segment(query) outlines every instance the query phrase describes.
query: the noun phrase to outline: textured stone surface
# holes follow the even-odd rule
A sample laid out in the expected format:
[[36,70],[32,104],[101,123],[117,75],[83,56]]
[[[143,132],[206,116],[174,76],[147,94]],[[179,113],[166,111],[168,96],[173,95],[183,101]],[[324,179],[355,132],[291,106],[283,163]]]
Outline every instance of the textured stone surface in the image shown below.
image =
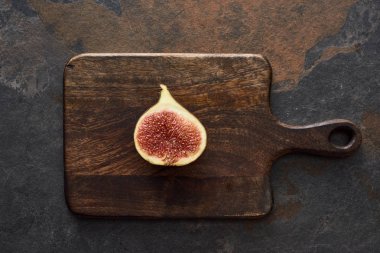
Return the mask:
[[[289,252],[376,252],[380,247],[380,98],[380,2],[375,0],[347,1],[342,0],[326,1],[197,1],[177,2],[145,0],[138,1],[124,0],[0,0],[0,247],[2,252]],[[350,118],[362,128],[363,144],[361,150],[352,157],[339,160],[300,155],[285,156],[273,165],[272,180],[274,195],[274,209],[270,215],[260,220],[188,220],[158,221],[85,219],[74,216],[66,208],[63,189],[62,73],[65,61],[79,52],[239,52],[262,53],[273,63],[275,81],[271,99],[274,114],[286,123],[303,124],[335,118]]]

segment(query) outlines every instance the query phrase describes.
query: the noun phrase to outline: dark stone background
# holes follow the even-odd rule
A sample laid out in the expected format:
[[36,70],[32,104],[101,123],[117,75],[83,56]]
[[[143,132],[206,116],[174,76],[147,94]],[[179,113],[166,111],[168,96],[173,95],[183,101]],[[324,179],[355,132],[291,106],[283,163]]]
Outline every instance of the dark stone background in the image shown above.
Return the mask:
[[[122,0],[0,0],[0,252],[279,252],[380,252],[380,13],[380,2],[376,0],[324,1],[202,1]],[[332,159],[302,155],[292,155],[281,158],[274,164],[271,178],[274,196],[274,207],[271,214],[261,220],[112,220],[79,218],[70,213],[65,204],[63,185],[62,73],[65,62],[72,56],[81,52],[204,52],[261,53],[268,57],[273,66],[274,80],[271,97],[273,113],[284,122],[302,125],[335,118],[350,119],[360,126],[363,134],[362,148],[350,158]]]

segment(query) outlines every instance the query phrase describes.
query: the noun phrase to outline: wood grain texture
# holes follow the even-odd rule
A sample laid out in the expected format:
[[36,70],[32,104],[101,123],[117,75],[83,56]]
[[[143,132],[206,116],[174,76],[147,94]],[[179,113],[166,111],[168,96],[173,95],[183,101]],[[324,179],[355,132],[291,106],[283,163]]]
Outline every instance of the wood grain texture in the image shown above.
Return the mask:
[[[269,93],[271,78],[271,69],[269,64],[261,55],[243,54],[84,54],[73,58],[66,66],[64,86],[65,155],[66,196],[69,207],[78,214],[102,216],[191,217],[255,217],[264,215],[270,211],[272,203],[269,176],[271,165],[276,158],[290,152],[302,152],[339,157],[350,154],[360,146],[361,134],[357,127],[347,120],[335,120],[303,127],[286,125],[278,121],[270,112]],[[154,166],[142,159],[134,148],[133,131],[139,117],[159,99],[159,83],[166,84],[177,101],[194,114],[205,126],[208,136],[208,143],[204,154],[195,162],[185,167],[178,168]],[[335,147],[329,140],[330,133],[337,128],[349,130],[354,138],[346,147]]]

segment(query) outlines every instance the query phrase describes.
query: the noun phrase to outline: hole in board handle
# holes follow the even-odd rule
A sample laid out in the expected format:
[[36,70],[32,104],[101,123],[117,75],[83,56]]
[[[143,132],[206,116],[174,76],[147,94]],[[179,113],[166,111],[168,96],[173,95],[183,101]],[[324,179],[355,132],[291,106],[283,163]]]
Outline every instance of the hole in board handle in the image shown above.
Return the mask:
[[350,147],[354,143],[356,135],[354,130],[351,127],[347,126],[339,126],[331,131],[329,135],[329,142],[335,147],[339,149],[346,149]]

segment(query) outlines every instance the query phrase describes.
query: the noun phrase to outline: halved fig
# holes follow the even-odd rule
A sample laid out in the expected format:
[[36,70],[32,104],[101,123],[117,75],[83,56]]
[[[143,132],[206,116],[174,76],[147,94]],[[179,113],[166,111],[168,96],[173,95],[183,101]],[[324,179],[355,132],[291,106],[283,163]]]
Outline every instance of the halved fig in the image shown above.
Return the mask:
[[197,118],[182,106],[174,99],[165,85],[161,84],[161,93],[159,101],[142,115],[137,122],[134,133],[134,138],[135,146],[139,154],[147,161],[152,164],[167,166],[181,166],[186,165],[196,160],[202,153],[206,146],[207,138],[205,128]]

